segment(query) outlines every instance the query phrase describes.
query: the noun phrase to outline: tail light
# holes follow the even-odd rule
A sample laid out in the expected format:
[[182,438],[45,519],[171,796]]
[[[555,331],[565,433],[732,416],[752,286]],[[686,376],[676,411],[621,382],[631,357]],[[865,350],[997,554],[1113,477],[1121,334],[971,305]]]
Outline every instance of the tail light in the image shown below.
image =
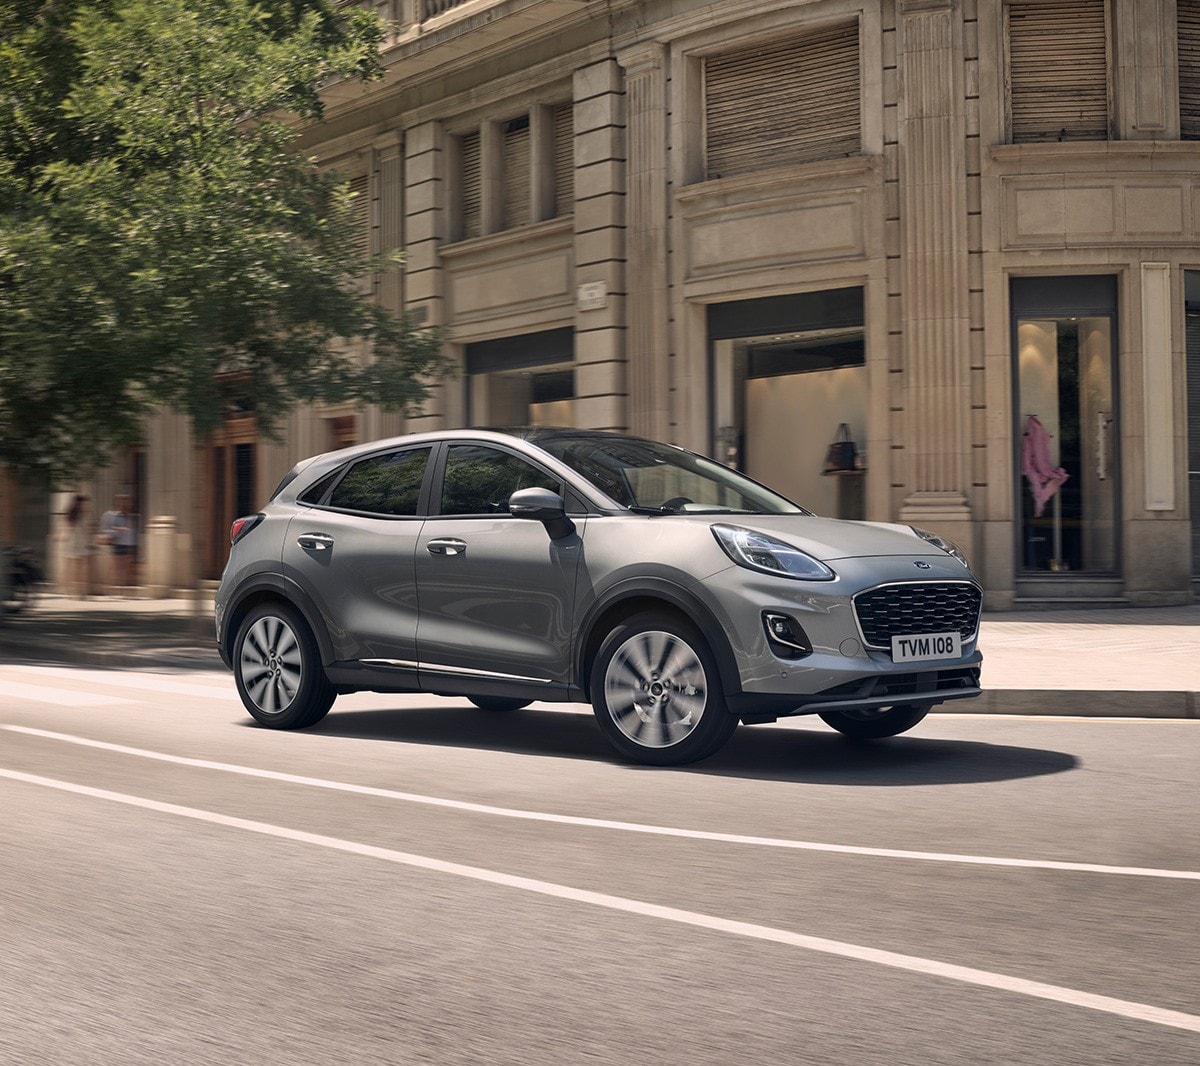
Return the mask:
[[254,515],[241,517],[235,519],[231,526],[230,535],[231,544],[234,544],[248,533],[263,520],[264,515],[260,513]]

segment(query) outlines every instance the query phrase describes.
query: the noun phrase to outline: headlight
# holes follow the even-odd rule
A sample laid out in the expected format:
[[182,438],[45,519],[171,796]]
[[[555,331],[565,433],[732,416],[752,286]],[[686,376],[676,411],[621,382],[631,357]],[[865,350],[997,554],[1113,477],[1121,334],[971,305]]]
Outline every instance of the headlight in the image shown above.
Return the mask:
[[963,566],[970,570],[970,564],[962,550],[954,543],[929,531],[912,526],[908,527],[919,537],[950,555],[960,562]]
[[714,535],[725,552],[735,563],[753,570],[777,576],[803,580],[829,581],[837,576],[828,566],[795,547],[760,532],[744,528],[720,524],[711,527]]

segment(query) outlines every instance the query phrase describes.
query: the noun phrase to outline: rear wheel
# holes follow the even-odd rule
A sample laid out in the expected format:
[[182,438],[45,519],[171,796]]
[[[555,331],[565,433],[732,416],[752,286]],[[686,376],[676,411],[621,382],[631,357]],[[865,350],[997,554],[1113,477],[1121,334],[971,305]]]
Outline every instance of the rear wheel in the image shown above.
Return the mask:
[[724,745],[738,723],[724,700],[715,659],[702,635],[684,619],[662,612],[635,615],[614,627],[602,643],[591,671],[591,690],[594,712],[608,740],[628,758],[651,765],[679,765],[710,757]]
[[831,727],[849,737],[856,739],[876,739],[894,736],[909,730],[923,720],[933,705],[910,705],[867,709],[819,712],[819,716]]
[[482,710],[494,712],[502,712],[518,710],[527,706],[532,701],[513,698],[482,696],[468,696],[469,701]]
[[261,724],[276,729],[298,729],[313,725],[325,716],[335,699],[336,691],[324,674],[317,645],[307,625],[294,609],[282,602],[268,602],[253,608],[240,626],[233,650],[233,665],[238,692],[247,710]]

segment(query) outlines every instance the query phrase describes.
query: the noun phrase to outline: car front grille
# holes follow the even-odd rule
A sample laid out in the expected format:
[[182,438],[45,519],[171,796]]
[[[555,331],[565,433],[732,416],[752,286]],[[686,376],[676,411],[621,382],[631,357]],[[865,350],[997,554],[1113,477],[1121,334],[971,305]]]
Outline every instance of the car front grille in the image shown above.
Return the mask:
[[858,594],[854,599],[855,612],[866,643],[874,648],[890,648],[892,637],[958,631],[964,642],[973,637],[977,631],[981,606],[981,590],[971,582],[907,582],[880,586]]

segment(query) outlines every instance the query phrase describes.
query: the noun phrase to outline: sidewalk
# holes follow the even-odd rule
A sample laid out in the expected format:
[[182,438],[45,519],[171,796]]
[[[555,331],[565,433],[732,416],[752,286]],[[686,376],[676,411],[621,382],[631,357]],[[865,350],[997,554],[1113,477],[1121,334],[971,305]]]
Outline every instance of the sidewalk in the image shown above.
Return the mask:
[[[1185,607],[997,613],[983,615],[980,644],[984,657],[982,698],[942,705],[942,711],[1047,715],[1182,718],[1200,718],[1200,604]],[[17,659],[60,662],[150,670],[223,669],[215,649],[211,599],[140,600],[102,597],[81,601],[43,594],[23,614],[0,623],[0,663]]]

